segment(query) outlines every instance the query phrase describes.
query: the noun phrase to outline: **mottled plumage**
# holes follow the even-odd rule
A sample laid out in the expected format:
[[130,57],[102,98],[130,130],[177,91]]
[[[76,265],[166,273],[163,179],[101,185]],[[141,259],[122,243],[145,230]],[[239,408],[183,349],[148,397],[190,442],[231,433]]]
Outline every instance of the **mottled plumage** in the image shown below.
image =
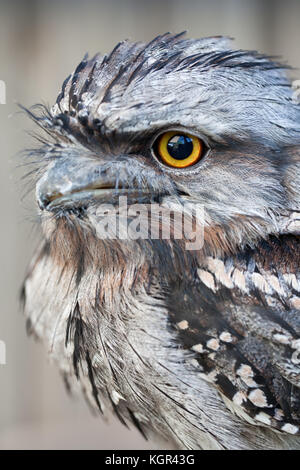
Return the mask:
[[[24,308],[29,330],[45,343],[51,358],[57,362],[69,387],[82,389],[93,409],[103,413],[111,409],[125,425],[132,423],[147,437],[160,436],[180,448],[199,449],[300,449],[300,150],[300,106],[293,101],[291,86],[283,66],[255,52],[233,50],[231,41],[221,37],[193,40],[166,34],[147,44],[122,42],[107,56],[86,57],[66,80],[54,106],[38,114],[33,110],[28,113],[46,132],[46,137],[33,152],[37,174],[37,199],[44,238],[28,271],[23,290]],[[183,240],[143,239],[134,240],[102,239],[97,233],[99,203],[114,202],[119,194],[127,194],[129,202],[157,203],[180,211],[182,203],[189,202],[205,206],[204,245],[200,250],[187,251]],[[158,135],[172,129],[197,135],[204,141],[208,152],[197,165],[182,170],[165,166],[152,155],[151,148]]]

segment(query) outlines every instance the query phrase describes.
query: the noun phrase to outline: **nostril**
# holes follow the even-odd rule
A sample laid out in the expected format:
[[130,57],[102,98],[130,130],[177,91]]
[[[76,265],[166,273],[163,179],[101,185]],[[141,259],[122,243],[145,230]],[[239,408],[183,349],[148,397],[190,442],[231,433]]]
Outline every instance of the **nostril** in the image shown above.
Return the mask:
[[179,189],[177,189],[177,195],[180,196],[190,196],[190,194],[183,190]]

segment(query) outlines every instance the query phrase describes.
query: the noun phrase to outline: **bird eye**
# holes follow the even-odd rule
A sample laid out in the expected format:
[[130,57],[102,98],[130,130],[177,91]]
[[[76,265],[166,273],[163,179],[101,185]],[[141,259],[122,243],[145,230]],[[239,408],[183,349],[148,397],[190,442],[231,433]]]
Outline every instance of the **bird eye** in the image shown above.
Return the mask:
[[199,161],[203,155],[205,146],[201,139],[193,135],[176,131],[169,131],[160,136],[155,146],[157,156],[162,162],[171,167],[181,168],[185,168],[193,165]]

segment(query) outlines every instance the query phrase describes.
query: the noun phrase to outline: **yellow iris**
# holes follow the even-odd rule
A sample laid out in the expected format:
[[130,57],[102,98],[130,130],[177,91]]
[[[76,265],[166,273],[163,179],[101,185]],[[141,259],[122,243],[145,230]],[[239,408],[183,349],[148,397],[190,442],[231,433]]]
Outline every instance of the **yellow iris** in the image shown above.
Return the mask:
[[179,131],[170,131],[161,135],[159,139],[157,148],[160,159],[169,166],[179,168],[184,168],[193,165],[199,161],[203,152],[203,142],[197,137],[186,133],[182,133]]

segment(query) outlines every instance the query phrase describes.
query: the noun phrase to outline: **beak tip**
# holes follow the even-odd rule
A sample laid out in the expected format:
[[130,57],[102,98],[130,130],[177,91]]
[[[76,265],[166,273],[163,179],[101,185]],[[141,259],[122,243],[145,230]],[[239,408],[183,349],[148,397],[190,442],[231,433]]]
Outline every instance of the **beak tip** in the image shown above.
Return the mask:
[[38,197],[37,199],[37,203],[40,210],[43,211],[45,210],[48,204],[48,203],[47,199],[42,197]]

